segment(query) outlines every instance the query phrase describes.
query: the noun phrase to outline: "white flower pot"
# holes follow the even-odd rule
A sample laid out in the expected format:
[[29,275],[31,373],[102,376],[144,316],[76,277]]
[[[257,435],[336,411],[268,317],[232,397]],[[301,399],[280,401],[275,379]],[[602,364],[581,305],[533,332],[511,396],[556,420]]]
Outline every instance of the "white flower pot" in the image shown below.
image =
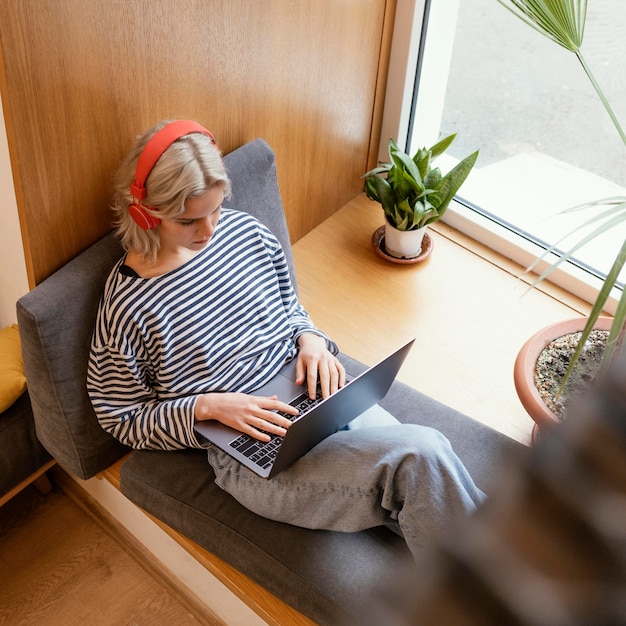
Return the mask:
[[420,254],[422,247],[422,242],[426,228],[426,226],[416,230],[400,231],[387,222],[385,224],[385,235],[384,246],[388,254],[396,258],[403,259],[408,259],[416,257]]

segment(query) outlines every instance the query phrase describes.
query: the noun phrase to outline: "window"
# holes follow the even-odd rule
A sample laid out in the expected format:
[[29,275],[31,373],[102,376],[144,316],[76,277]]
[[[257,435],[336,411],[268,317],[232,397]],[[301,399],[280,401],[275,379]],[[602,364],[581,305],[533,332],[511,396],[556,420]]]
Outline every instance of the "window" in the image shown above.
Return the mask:
[[[560,211],[588,200],[626,194],[626,149],[576,56],[540,35],[494,0],[432,0],[409,2],[397,3],[403,24],[409,21],[401,12],[413,10],[411,42],[407,49],[407,75],[414,71],[415,92],[404,96],[403,110],[410,109],[407,122],[398,124],[398,139],[404,131],[409,151],[434,143],[438,137],[458,133],[454,143],[439,163],[444,171],[475,149],[481,149],[477,165],[459,193],[460,201],[448,210],[446,221],[524,265],[592,213],[557,216]],[[583,54],[623,127],[626,123],[626,39],[622,36],[623,0],[595,0],[589,3]],[[578,252],[576,266],[554,278],[572,292],[593,302],[600,277],[607,271],[626,233],[613,230],[606,241],[596,241]],[[397,46],[394,35],[393,65]],[[383,130],[383,144],[388,139]]]

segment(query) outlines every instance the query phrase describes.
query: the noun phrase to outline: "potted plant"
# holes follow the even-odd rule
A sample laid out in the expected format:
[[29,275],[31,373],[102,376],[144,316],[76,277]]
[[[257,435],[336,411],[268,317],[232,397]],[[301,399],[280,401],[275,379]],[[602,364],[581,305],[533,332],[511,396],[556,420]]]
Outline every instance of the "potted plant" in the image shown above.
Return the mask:
[[444,214],[450,202],[469,174],[478,156],[478,150],[461,161],[443,177],[439,168],[433,166],[434,159],[445,152],[457,136],[453,134],[441,140],[430,148],[421,148],[412,157],[399,148],[394,140],[390,138],[388,149],[389,161],[363,175],[367,197],[381,204],[385,216],[384,239],[384,246],[388,254],[399,259],[413,259],[419,257],[426,227],[440,219]]
[[[612,266],[604,281],[588,317],[575,323],[567,321],[564,326],[554,325],[548,330],[541,331],[524,346],[516,362],[515,380],[520,396],[534,395],[534,391],[523,388],[534,379],[530,372],[521,372],[518,368],[535,366],[535,361],[528,354],[530,344],[534,344],[532,352],[538,354],[542,346],[547,347],[550,342],[549,334],[556,338],[574,329],[582,331],[562,378],[559,392],[563,391],[587,347],[590,334],[597,328],[608,328],[609,330],[601,363],[595,374],[603,372],[621,345],[626,325],[626,291],[622,291],[613,320],[600,317],[626,260],[626,239],[618,251]],[[621,139],[626,147],[626,136],[608,101],[594,77],[581,52],[585,27],[587,0],[497,0],[505,7],[527,24],[559,45],[576,55],[611,119]],[[533,286],[545,279],[557,267],[568,260],[579,248],[598,236],[626,220],[626,197],[612,197],[584,204],[567,210],[600,209],[595,215],[566,235],[563,239],[591,225],[595,225],[594,229],[564,253],[556,253],[561,240],[552,246],[530,266],[530,271],[550,253],[557,254],[557,259],[534,281]],[[533,414],[525,403],[525,406],[539,426],[557,420],[556,415],[549,419],[550,412],[542,417]]]
[[518,353],[514,366],[514,384],[520,400],[525,409],[536,423],[532,438],[536,438],[539,429],[551,426],[564,418],[571,393],[584,393],[592,384],[601,364],[605,351],[606,338],[613,320],[608,317],[600,317],[585,342],[585,348],[572,371],[565,378],[585,324],[585,318],[577,318],[556,322],[539,330],[526,341]]

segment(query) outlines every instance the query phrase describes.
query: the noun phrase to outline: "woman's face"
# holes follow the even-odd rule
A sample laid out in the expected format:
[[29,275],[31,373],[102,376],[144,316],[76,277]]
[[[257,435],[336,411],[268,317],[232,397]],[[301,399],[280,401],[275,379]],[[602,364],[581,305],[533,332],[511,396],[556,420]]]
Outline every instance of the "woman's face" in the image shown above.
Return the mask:
[[224,193],[222,184],[210,189],[202,196],[187,199],[184,212],[173,218],[163,219],[158,227],[161,245],[161,250],[167,250],[171,251],[181,248],[198,251],[207,246],[215,230],[220,214]]

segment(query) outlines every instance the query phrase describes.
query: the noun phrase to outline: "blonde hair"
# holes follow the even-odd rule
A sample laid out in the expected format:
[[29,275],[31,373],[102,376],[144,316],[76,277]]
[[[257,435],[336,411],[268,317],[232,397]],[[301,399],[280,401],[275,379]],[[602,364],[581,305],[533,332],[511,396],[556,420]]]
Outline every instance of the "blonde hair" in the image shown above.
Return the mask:
[[[200,133],[191,133],[178,139],[167,148],[148,175],[145,186],[147,194],[142,203],[146,212],[161,219],[170,219],[184,212],[186,199],[201,196],[214,187],[221,185],[227,197],[230,192],[230,183],[219,150],[209,137]],[[171,121],[162,121],[143,133],[136,141],[117,171],[112,206],[116,231],[125,250],[133,250],[149,261],[155,262],[160,245],[159,229],[143,230],[131,217],[128,208],[135,201],[130,192],[140,154],[152,136]]]

